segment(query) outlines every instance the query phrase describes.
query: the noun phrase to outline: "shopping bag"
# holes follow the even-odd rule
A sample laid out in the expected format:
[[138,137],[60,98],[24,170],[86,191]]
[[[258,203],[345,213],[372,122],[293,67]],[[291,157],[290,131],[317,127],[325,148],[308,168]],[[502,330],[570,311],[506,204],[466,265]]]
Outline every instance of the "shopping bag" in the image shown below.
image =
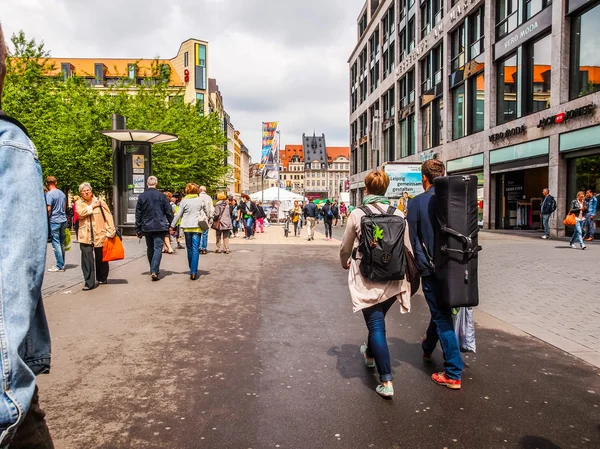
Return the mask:
[[576,217],[574,213],[569,213],[564,220],[563,223],[566,226],[575,226],[577,222],[576,219]]
[[105,262],[120,260],[124,259],[124,249],[123,244],[119,236],[114,236],[116,237],[106,239],[103,246],[103,254],[102,261]]
[[473,316],[473,312],[471,307],[461,307],[463,308],[453,309],[453,316],[454,328],[458,341],[461,352],[469,352],[476,353],[476,343]]
[[69,228],[67,227],[65,228],[64,243],[64,249],[65,251],[69,251],[71,248],[71,232]]

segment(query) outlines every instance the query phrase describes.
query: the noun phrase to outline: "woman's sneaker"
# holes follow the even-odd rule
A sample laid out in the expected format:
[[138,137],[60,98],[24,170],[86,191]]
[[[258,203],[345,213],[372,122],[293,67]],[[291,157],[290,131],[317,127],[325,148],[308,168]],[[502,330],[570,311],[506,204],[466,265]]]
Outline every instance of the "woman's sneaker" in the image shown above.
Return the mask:
[[393,385],[389,384],[388,386],[383,386],[385,385],[381,384],[376,387],[376,391],[380,396],[384,397],[389,398],[393,397],[394,393]]
[[374,359],[369,359],[366,354],[367,346],[366,344],[363,344],[360,349],[360,352],[363,357],[365,364],[368,368],[373,368],[375,367],[375,363]]
[[574,249],[576,249],[576,246],[573,244],[571,244],[570,247]]
[[580,248],[583,250],[584,250],[588,247],[585,245],[584,245]]
[[434,373],[431,377],[434,382],[440,385],[446,386],[451,389],[461,389],[461,380],[452,379],[448,377],[444,371],[439,373]]

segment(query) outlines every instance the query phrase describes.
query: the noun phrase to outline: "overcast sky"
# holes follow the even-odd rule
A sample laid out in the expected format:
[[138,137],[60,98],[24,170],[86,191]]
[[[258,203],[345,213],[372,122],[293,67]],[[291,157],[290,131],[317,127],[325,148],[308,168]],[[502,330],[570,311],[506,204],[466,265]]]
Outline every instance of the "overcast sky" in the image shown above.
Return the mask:
[[0,17],[7,40],[15,32],[23,28],[27,36],[43,41],[53,57],[76,57],[173,58],[182,42],[190,37],[209,41],[209,77],[216,78],[223,96],[226,109],[255,161],[259,158],[261,141],[261,122],[279,120],[283,144],[301,143],[302,133],[325,133],[328,146],[348,146],[348,58],[356,42],[356,21],[365,0],[169,0],[105,0],[100,2],[88,0],[0,0]]

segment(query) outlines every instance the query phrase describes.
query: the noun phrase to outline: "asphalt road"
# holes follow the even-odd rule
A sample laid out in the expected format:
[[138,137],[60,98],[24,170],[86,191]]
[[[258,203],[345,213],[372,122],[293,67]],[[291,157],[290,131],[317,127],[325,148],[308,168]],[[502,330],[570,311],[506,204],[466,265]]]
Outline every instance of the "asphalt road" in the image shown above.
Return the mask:
[[421,294],[413,296],[413,312],[403,316],[395,305],[388,316],[388,336],[394,369],[396,397],[390,402],[375,394],[376,377],[362,363],[358,348],[367,338],[362,314],[352,314],[345,272],[338,266],[336,246],[280,245],[237,245],[231,255],[210,254],[201,258],[202,279],[190,282],[184,252],[164,259],[161,282],[149,282],[147,261],[142,257],[111,271],[112,283],[89,292],[74,290],[45,298],[53,340],[53,370],[40,378],[40,395],[57,449],[186,448],[436,448],[543,448],[600,448],[600,373],[593,367],[481,312],[477,316],[477,355],[465,355],[467,366],[461,392],[434,385],[429,374],[442,368],[441,354],[436,351],[434,367],[422,364],[419,342],[429,317]]

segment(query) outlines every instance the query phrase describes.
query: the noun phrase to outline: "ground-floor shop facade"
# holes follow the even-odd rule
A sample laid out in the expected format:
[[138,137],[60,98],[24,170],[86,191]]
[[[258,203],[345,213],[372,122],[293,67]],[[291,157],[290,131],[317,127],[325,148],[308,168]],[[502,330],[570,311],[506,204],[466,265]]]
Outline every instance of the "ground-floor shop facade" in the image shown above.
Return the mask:
[[[547,187],[557,202],[557,210],[550,219],[551,237],[563,236],[571,231],[563,225],[563,220],[578,192],[590,189],[598,196],[600,189],[600,108],[596,108],[593,101],[599,102],[600,96],[594,94],[586,98],[582,98],[554,110],[548,110],[525,117],[514,125],[500,126],[457,141],[447,143],[426,152],[402,159],[397,162],[418,162],[428,158],[436,158],[445,162],[448,175],[474,175],[478,177],[479,222],[484,229],[523,230],[534,230],[541,229],[540,211],[543,200],[543,189]],[[369,170],[351,176],[351,202],[358,205],[365,196],[364,179]],[[568,116],[570,111],[589,107],[593,112],[574,116],[567,121],[556,118]],[[596,229],[600,228],[600,221],[596,215]],[[503,132],[505,137],[498,138],[498,132]],[[518,133],[509,131],[518,128]]]

